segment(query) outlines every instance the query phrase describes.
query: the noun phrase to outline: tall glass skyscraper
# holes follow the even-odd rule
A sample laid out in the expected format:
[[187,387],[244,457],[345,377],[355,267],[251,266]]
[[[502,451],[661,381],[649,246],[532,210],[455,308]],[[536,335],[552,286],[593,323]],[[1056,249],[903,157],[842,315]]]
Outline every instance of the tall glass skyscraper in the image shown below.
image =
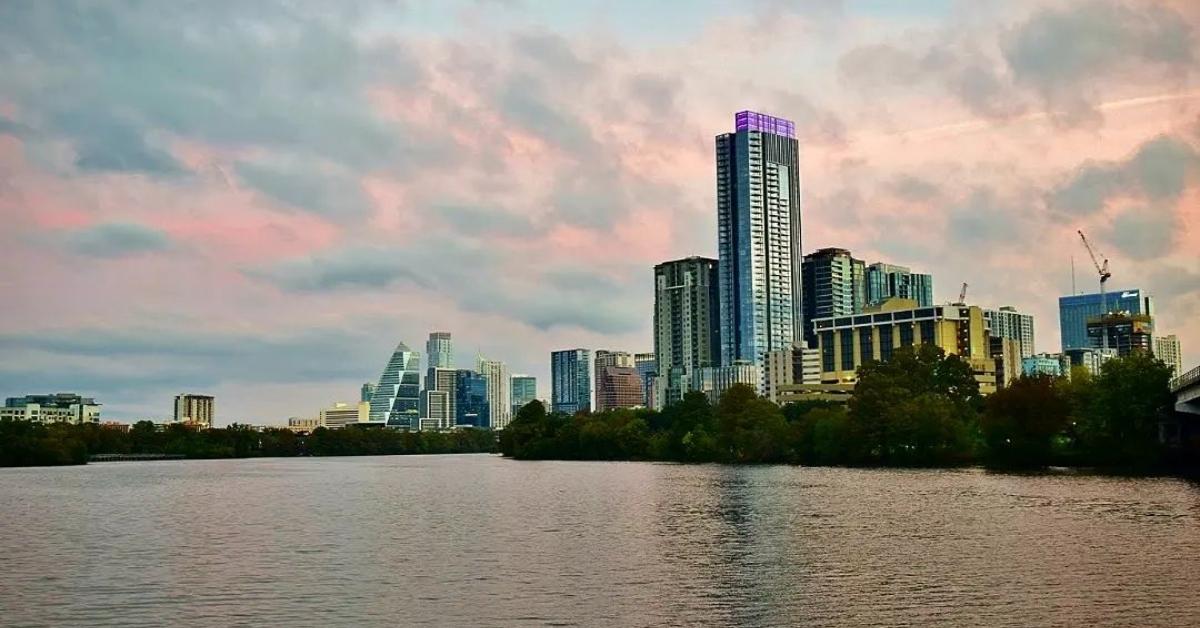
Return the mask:
[[430,332],[426,345],[426,351],[428,358],[428,368],[453,368],[453,344],[450,332],[438,331]]
[[1089,338],[1087,325],[1090,319],[1097,317],[1106,312],[1117,312],[1138,315],[1153,316],[1153,298],[1136,289],[1105,292],[1105,306],[1101,306],[1101,295],[1097,293],[1091,294],[1064,296],[1059,298],[1061,340],[1063,349],[1094,348]]
[[803,329],[801,303],[801,191],[798,144],[793,122],[747,110],[735,114],[735,131],[716,136],[720,317],[720,358],[723,365],[744,359],[760,365],[764,352],[791,346],[801,335]]
[[717,366],[720,360],[718,286],[718,260],[701,257],[690,257],[664,262],[655,266],[654,341],[656,378],[650,391],[655,396],[647,401],[647,406],[652,407],[669,404],[679,400],[690,385],[692,375],[697,369]]
[[371,396],[369,417],[371,422],[383,423],[390,427],[419,429],[420,357],[420,353],[412,351],[405,343],[401,342],[397,346],[385,367]]
[[877,262],[866,267],[866,292],[865,297],[866,305],[877,304],[889,298],[902,298],[914,300],[922,307],[931,307],[933,303],[933,282],[931,274],[913,273],[908,267]]
[[491,419],[488,384],[487,378],[481,374],[470,370],[462,369],[456,371],[455,412],[455,423],[459,426],[471,426],[481,428],[491,428]]
[[514,416],[519,409],[530,402],[534,401],[537,397],[536,376],[516,374],[511,377],[512,405],[512,409]]
[[480,358],[478,364],[479,373],[487,380],[490,417],[490,424],[492,428],[499,430],[504,429],[511,419],[512,401],[510,373],[504,362],[493,360],[487,360]]
[[552,396],[552,411],[568,414],[591,410],[591,387],[590,368],[591,352],[586,349],[572,349],[552,352],[551,356]]

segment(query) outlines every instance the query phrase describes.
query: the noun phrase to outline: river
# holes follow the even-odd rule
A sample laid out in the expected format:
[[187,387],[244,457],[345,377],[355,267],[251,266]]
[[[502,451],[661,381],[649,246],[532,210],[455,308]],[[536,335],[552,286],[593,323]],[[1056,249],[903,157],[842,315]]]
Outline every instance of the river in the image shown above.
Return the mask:
[[470,455],[103,463],[83,467],[0,469],[0,625],[147,626],[175,625],[437,626],[839,626],[884,625],[999,626],[1200,626],[1200,486],[1174,479],[1129,479],[1076,475],[1003,475],[974,470],[888,470],[586,462],[524,462]]

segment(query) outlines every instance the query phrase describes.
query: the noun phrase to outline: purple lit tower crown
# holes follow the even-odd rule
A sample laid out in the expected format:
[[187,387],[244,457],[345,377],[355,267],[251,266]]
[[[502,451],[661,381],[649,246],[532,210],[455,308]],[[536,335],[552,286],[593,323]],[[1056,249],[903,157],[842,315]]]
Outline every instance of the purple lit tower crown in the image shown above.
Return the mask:
[[735,113],[735,132],[744,130],[765,132],[795,139],[795,126],[793,121],[747,110]]

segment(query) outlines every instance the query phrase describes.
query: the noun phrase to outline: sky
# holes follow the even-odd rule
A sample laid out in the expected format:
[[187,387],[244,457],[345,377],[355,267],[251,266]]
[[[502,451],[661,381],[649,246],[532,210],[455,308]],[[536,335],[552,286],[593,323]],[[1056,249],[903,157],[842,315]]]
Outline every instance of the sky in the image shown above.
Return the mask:
[[570,2],[494,1],[282,2],[83,2],[18,0],[0,3],[0,221],[0,396],[72,391],[96,397],[107,420],[170,419],[175,393],[215,394],[217,422],[278,423],[357,396],[362,382],[375,380],[399,340],[422,352],[430,330],[452,331],[459,365],[471,366],[479,354],[538,377],[541,396],[549,396],[549,352],[566,347],[651,352],[652,265],[688,255],[716,256],[714,135],[731,130],[735,111],[751,109],[795,120],[802,153],[804,251],[840,245],[868,262],[887,261],[934,274],[936,301],[951,301],[966,281],[969,302],[987,307],[1011,305],[1034,315],[1037,350],[1058,351],[1057,297],[1072,292],[1072,257],[1078,291],[1096,291],[1096,276],[1075,231],[1081,228],[1112,264],[1112,290],[1142,288],[1156,297],[1158,332],[1180,336],[1186,369],[1200,362],[1200,4],[1193,1],[936,1]]

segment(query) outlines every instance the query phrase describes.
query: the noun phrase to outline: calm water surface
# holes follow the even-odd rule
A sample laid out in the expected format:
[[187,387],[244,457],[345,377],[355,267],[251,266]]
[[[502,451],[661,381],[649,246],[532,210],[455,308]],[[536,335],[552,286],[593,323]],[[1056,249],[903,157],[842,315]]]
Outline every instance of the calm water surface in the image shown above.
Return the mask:
[[1200,491],[1195,484],[1166,479],[991,475],[980,471],[899,471],[577,462],[517,462],[490,456],[399,457],[106,463],[73,468],[0,469],[0,625],[156,626],[163,625],[390,625],[841,626],[880,625],[1006,626],[1200,626]]

